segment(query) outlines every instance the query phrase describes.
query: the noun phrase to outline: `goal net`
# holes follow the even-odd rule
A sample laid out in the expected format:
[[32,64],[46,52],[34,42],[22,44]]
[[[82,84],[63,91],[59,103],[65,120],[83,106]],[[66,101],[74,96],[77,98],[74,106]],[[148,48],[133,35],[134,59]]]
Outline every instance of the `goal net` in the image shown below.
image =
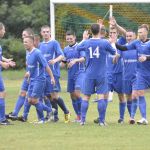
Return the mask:
[[[85,29],[89,29],[91,24],[96,23],[97,19],[99,19],[99,18],[104,20],[104,25],[105,25],[107,29],[109,27],[108,20],[109,22],[109,17],[112,13],[116,19],[118,24],[127,29],[131,29],[135,31],[136,32],[139,25],[144,23],[146,24],[150,24],[150,3],[114,3],[116,2],[110,3],[106,3],[105,4],[103,0],[92,0],[84,0],[84,2],[76,0],[73,1],[79,1],[70,3],[69,1],[65,0],[51,0],[51,22],[52,36],[60,42],[63,48],[65,45],[65,34],[67,30],[72,30],[76,33],[78,42],[82,39],[82,34]],[[114,10],[110,10],[110,5],[112,5]]]

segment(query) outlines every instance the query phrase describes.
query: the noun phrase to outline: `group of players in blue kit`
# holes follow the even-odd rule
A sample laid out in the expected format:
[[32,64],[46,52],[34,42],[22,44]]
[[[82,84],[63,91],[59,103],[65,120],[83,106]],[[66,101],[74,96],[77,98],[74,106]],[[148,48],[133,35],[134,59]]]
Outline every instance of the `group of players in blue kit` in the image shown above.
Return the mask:
[[[60,75],[60,61],[62,66],[67,66],[68,71],[67,92],[69,92],[72,101],[72,105],[77,117],[76,117],[75,122],[80,122],[80,125],[85,125],[87,112],[91,95],[95,93],[97,94],[97,100],[98,118],[93,121],[101,126],[107,126],[105,119],[108,102],[109,91],[113,91],[117,92],[119,100],[119,118],[118,123],[123,123],[126,105],[129,113],[130,118],[129,123],[134,125],[135,121],[134,118],[137,110],[137,106],[139,106],[142,118],[136,123],[145,125],[149,124],[146,118],[146,101],[144,96],[145,90],[150,86],[149,81],[150,77],[149,72],[150,61],[149,46],[149,39],[147,38],[149,29],[145,23],[138,28],[138,39],[133,31],[129,30],[127,31],[118,25],[114,17],[110,19],[109,39],[105,39],[105,27],[101,24],[96,23],[91,26],[92,38],[89,38],[89,33],[85,31],[85,38],[79,43],[77,43],[75,33],[71,31],[66,32],[66,41],[68,44],[62,52],[59,44],[56,40],[52,40],[50,36],[50,26],[42,26],[41,31],[43,42],[40,42],[35,48],[35,43],[34,34],[30,28],[25,29],[22,34],[23,35],[23,42],[24,46],[27,51],[26,58],[27,69],[20,93],[14,111],[6,116],[5,113],[4,99],[1,95],[0,108],[0,123],[3,125],[11,124],[7,119],[17,120],[25,122],[27,121],[29,112],[31,105],[35,106],[37,113],[38,119],[37,123],[44,123],[51,120],[56,122],[59,120],[58,113],[58,105],[64,113],[65,123],[70,122],[70,113],[63,100],[59,95],[60,89],[60,85],[59,81]],[[24,106],[23,116],[18,117],[18,114],[22,106]],[[14,66],[12,60],[8,60],[9,66]],[[120,31],[123,36],[118,39],[118,34]],[[48,112],[45,118],[43,112],[43,111]],[[4,87],[0,90],[4,93]],[[0,25],[0,32],[2,30]],[[84,95],[81,97],[81,93]],[[1,64],[2,68],[3,64]]]

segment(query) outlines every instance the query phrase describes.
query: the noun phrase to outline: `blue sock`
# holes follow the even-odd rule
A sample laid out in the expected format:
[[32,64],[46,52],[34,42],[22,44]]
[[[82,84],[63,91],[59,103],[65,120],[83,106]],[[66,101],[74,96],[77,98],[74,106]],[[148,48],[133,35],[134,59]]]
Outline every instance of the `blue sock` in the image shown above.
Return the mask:
[[59,97],[57,100],[57,103],[62,110],[63,110],[64,114],[68,114],[69,112],[62,98]]
[[144,96],[139,96],[139,107],[142,118],[145,118],[146,120],[146,101]]
[[104,99],[105,104],[104,106],[104,110],[103,114],[104,112],[103,117],[103,122],[105,122],[106,111],[108,103],[108,100],[106,99]]
[[124,120],[125,109],[126,107],[126,102],[120,102],[119,105],[120,117],[120,119]]
[[42,106],[44,111],[48,112],[48,113],[52,111],[51,107],[49,107],[46,105],[40,102]]
[[12,115],[17,116],[18,116],[18,114],[25,101],[25,98],[27,97],[23,96],[19,96],[17,102],[15,106],[15,108],[12,114]]
[[82,98],[81,97],[77,99],[78,109],[78,115],[81,116],[81,108]]
[[38,102],[38,103],[33,106],[35,106],[38,113],[38,118],[39,116],[40,120],[44,120],[42,121],[46,120],[44,118],[43,107],[41,102]]
[[89,103],[88,101],[84,100],[82,100],[81,109],[81,121],[84,122],[85,122],[86,118],[86,114],[88,109]]
[[52,108],[54,108],[55,109],[54,114],[54,119],[56,119],[57,121],[58,117],[58,108],[56,100],[57,101],[56,99],[55,99],[51,101]]
[[24,106],[23,117],[27,120],[29,112],[31,105],[28,101],[28,99],[26,99],[24,103]]
[[0,98],[0,122],[5,120],[6,119],[5,114],[5,102],[4,98]]
[[76,114],[77,116],[78,114],[78,104],[77,100],[73,99],[72,100],[72,105]]
[[131,112],[131,118],[133,118],[133,120],[137,109],[138,101],[137,99],[133,99],[132,101]]
[[[45,104],[50,110],[50,113],[52,110],[52,108],[50,100],[47,98],[48,99],[44,99]],[[43,108],[45,111],[46,111],[45,109]],[[49,112],[49,110],[47,111],[48,112]]]
[[132,104],[132,100],[128,100],[127,103],[127,108],[130,116],[131,118],[131,110]]
[[105,100],[103,99],[99,100],[98,99],[97,110],[98,108],[99,118],[99,122],[104,122],[104,118],[105,112],[104,110],[106,106],[105,107],[106,103],[105,105]]

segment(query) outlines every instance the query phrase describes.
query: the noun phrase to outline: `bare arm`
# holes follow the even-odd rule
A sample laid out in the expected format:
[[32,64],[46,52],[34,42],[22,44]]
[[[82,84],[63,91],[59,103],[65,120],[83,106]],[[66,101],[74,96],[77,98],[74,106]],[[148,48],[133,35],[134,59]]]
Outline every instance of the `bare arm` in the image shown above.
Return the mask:
[[1,61],[0,60],[0,64],[3,68],[8,69],[9,67],[9,63]]
[[71,68],[74,64],[84,62],[85,60],[85,58],[83,57],[79,58],[77,58],[72,60],[72,61],[68,63],[68,68]]
[[63,60],[65,58],[63,57],[65,56],[61,55],[56,58],[49,61],[47,62],[52,65],[56,63],[57,62],[59,62]]
[[111,17],[109,21],[110,26],[112,26],[116,27],[120,35],[123,35],[125,38],[126,34],[126,30],[124,28],[117,24],[116,19],[113,17]]
[[2,61],[10,64],[8,65],[11,67],[15,67],[16,65],[16,64],[13,60],[12,62],[13,58],[8,59],[2,56]]
[[49,66],[47,64],[46,69],[47,72],[51,78],[51,82],[54,86],[55,84],[55,80],[52,72]]

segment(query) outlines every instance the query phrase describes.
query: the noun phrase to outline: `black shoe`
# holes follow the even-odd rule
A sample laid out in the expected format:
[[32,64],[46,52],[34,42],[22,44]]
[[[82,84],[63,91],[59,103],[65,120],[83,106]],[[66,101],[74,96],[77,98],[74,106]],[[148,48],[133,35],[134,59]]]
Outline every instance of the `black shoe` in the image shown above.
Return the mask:
[[94,123],[98,124],[99,122],[99,118],[95,119],[94,118]]
[[19,116],[21,117],[18,117],[18,121],[25,122],[27,122],[27,118],[26,120],[23,116]]
[[58,122],[59,120],[59,118],[58,117],[54,117],[53,123],[54,122]]
[[119,124],[123,124],[124,123],[123,119],[119,119],[118,122]]
[[129,124],[135,124],[135,120],[134,119],[130,119],[129,122]]
[[14,124],[10,123],[7,119],[1,122],[0,121],[0,125],[12,125]]
[[6,119],[10,119],[9,116],[14,112],[9,112],[11,113],[5,114]]
[[18,117],[14,115],[13,114],[12,112],[8,114],[8,119],[12,119],[10,120],[14,121],[18,120]]

